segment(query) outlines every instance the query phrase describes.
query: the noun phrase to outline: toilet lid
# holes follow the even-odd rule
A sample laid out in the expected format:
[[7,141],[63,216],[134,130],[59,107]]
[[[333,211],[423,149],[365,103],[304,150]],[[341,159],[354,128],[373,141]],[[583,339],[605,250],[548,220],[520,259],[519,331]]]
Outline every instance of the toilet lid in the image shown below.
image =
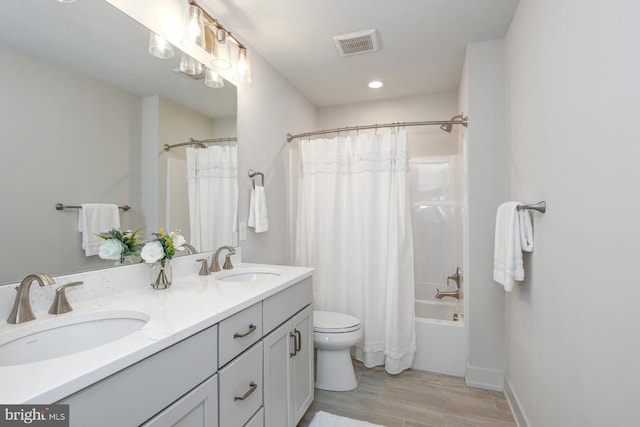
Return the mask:
[[343,313],[323,311],[314,311],[313,316],[314,331],[328,333],[341,333],[354,331],[360,329],[360,320],[357,318]]

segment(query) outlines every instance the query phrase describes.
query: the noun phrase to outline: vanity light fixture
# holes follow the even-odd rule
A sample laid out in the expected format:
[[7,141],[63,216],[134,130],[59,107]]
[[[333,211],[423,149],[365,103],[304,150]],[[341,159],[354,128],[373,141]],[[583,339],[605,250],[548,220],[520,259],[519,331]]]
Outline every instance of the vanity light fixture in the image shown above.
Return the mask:
[[[205,84],[209,87],[216,88],[223,87],[224,83],[221,76],[216,70],[231,70],[234,66],[238,84],[247,84],[252,81],[251,70],[248,55],[247,48],[214,18],[210,15],[194,0],[187,0],[188,4],[185,22],[186,29],[182,44],[187,45],[194,44],[206,50],[212,58],[209,64],[205,65],[186,53],[182,53],[179,71],[191,78],[197,76],[199,80],[204,73],[205,77]],[[153,55],[162,58],[169,58],[173,55],[166,51],[160,46],[167,46],[167,50],[172,48],[171,44],[158,35],[151,32],[148,51]],[[232,46],[237,49],[237,60],[232,60]]]
[[182,40],[183,44],[187,44],[191,42],[201,47],[205,48],[205,29],[202,9],[193,5],[189,5],[186,11],[186,38]]
[[230,42],[227,41],[227,32],[221,28],[217,28],[214,33],[215,37],[212,43],[212,48],[210,53],[215,57],[211,62],[212,66],[217,69],[230,69],[232,65],[230,54]]
[[368,83],[368,87],[372,89],[378,89],[383,87],[386,83],[382,81],[376,80],[374,80]]
[[162,37],[151,31],[149,41],[149,53],[154,56],[163,59],[172,58],[174,55],[173,47],[167,40]]
[[248,57],[246,48],[242,47],[243,48],[239,48],[237,65],[236,65],[239,84],[249,84],[252,80],[250,63]]
[[228,30],[217,20],[209,14],[194,0],[187,0],[190,8],[198,8],[201,12],[205,27],[213,34],[211,46],[203,46],[214,58],[210,63],[214,68],[222,70],[227,69],[231,69],[233,66],[231,51],[231,44],[235,45],[238,51],[238,59],[235,65],[239,84],[247,84],[251,82],[251,73],[248,58],[247,48]]
[[212,88],[221,88],[224,86],[224,82],[222,78],[217,71],[211,68],[207,67],[205,73],[205,85]]
[[194,76],[202,74],[203,70],[203,65],[198,61],[186,53],[182,53],[180,64],[180,71],[186,74]]

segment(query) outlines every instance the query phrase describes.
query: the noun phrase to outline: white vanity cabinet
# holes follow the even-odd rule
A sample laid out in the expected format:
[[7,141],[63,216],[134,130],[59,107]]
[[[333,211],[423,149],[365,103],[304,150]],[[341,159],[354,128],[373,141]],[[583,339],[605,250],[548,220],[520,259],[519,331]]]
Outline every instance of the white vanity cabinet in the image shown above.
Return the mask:
[[313,334],[311,277],[296,286],[273,296],[263,302],[265,332],[285,316],[291,316],[264,337],[264,407],[265,427],[294,427],[300,420],[312,402],[314,397],[313,370]]
[[261,299],[255,297],[253,304],[219,321],[215,324],[57,402],[70,405],[70,427],[133,426],[158,427],[172,426],[185,427],[294,427],[313,401],[313,358],[312,279],[308,277],[289,284],[281,290]]

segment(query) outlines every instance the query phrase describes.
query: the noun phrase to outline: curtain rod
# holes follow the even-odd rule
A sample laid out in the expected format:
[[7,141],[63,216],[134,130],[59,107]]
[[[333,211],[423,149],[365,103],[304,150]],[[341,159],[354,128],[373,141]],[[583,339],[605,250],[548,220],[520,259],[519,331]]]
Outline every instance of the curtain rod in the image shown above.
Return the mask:
[[191,146],[195,146],[199,148],[206,148],[206,144],[220,143],[231,142],[237,142],[237,137],[227,137],[225,138],[219,138],[200,140],[196,140],[191,137],[189,142],[180,143],[171,145],[167,144],[164,144],[164,150],[169,151],[173,148],[187,145]]
[[[468,116],[463,116],[462,114],[447,121],[428,121],[408,122],[404,122],[358,126],[340,128],[336,128],[297,134],[293,135],[289,133],[287,135],[287,142],[290,142],[297,138],[304,138],[310,136],[321,135],[329,133],[334,133],[363,130],[371,129],[415,126],[434,125],[461,125],[468,128]],[[461,118],[458,120],[453,120],[457,117]]]

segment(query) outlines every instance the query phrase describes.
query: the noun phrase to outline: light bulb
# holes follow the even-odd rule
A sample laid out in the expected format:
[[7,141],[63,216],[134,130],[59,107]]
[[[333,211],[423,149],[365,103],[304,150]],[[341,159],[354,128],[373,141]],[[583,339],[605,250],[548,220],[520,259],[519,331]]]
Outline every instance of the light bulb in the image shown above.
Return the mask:
[[247,84],[252,81],[250,65],[248,58],[246,48],[239,48],[239,54],[238,58],[237,67],[238,82],[241,84]]
[[205,38],[204,21],[201,9],[195,6],[191,5],[187,9],[187,22],[186,26],[187,32],[187,39],[182,41],[184,44],[187,40],[192,42],[201,47],[205,47]]

